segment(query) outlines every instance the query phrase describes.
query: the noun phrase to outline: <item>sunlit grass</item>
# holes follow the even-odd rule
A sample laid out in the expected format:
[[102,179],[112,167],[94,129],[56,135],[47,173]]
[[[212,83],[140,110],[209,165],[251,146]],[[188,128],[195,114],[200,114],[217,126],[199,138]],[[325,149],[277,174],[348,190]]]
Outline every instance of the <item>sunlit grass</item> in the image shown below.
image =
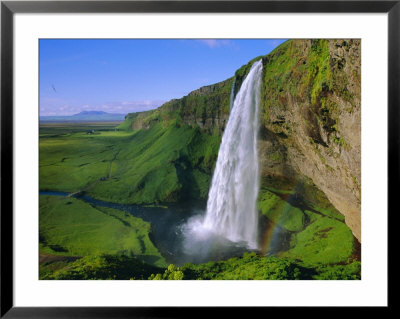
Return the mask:
[[160,266],[165,265],[165,261],[149,238],[150,224],[128,213],[108,208],[94,207],[83,201],[73,198],[66,198],[55,196],[40,196],[39,225],[39,232],[42,252],[51,254],[71,256],[82,256],[91,255],[112,254],[143,257],[148,256],[154,259],[153,263]]
[[198,128],[172,125],[168,127],[158,124],[148,130],[130,131],[106,131],[95,134],[88,134],[84,132],[73,133],[67,136],[45,137],[40,138],[40,189],[72,192],[86,189],[89,194],[95,198],[122,203],[141,203],[170,202],[186,198],[206,198],[208,191],[212,169],[215,162],[219,146],[220,136],[201,133]]
[[313,222],[302,231],[292,236],[291,246],[290,250],[281,255],[301,260],[308,264],[333,264],[343,262],[348,262],[354,249],[353,240],[353,236],[351,231],[347,225],[335,219],[314,214],[313,218]]

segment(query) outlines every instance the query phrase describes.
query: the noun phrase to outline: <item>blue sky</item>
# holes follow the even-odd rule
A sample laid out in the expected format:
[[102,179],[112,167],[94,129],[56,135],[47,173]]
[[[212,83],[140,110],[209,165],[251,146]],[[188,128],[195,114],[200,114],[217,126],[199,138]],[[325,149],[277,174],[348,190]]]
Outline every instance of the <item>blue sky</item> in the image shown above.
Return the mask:
[[40,115],[71,115],[86,110],[94,110],[124,114],[152,109],[173,98],[181,98],[197,88],[224,80],[232,76],[238,68],[257,56],[267,54],[284,41],[276,39],[270,40],[225,40],[221,39],[195,40],[133,40],[129,39],[114,40],[42,39],[39,44],[40,92]]

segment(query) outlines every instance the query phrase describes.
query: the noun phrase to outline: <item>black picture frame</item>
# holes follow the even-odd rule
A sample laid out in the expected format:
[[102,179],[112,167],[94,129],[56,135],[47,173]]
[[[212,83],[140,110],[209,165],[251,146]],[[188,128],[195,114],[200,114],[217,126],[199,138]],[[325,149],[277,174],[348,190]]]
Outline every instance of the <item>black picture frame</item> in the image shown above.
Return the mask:
[[[221,307],[211,309],[207,307],[198,308],[186,307],[74,307],[14,307],[13,298],[13,140],[13,18],[15,13],[110,13],[129,12],[144,13],[149,12],[172,13],[200,13],[240,12],[253,13],[257,12],[274,13],[388,13],[388,137],[388,218],[392,217],[389,212],[395,213],[397,192],[399,185],[399,160],[400,128],[399,122],[400,72],[400,0],[388,1],[289,1],[274,0],[276,1],[1,1],[1,282],[1,317],[12,318],[128,318],[136,317],[145,318],[160,318],[191,317],[195,315],[207,315],[222,316],[226,315],[226,309]],[[247,316],[249,309],[246,308],[237,308],[235,314]],[[298,314],[309,309],[291,307]],[[388,307],[382,307],[389,309],[391,304],[389,297]],[[391,242],[388,236],[388,247]],[[388,234],[393,234],[388,228]]]

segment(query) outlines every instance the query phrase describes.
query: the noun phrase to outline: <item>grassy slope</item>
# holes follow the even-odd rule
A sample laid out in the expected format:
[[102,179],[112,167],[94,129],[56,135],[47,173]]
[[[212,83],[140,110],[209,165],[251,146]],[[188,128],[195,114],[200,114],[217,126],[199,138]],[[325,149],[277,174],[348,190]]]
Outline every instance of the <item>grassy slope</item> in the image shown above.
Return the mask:
[[133,256],[157,266],[165,266],[165,261],[149,238],[150,224],[127,213],[114,209],[94,207],[80,200],[73,198],[66,198],[55,196],[40,196],[39,218],[40,252],[44,254],[71,256],[81,256],[109,254]]
[[284,189],[274,188],[265,186],[260,190],[258,206],[261,214],[292,233],[290,249],[281,255],[283,256],[318,264],[323,264],[344,263],[349,261],[355,247],[352,232],[344,222],[344,216],[339,213],[330,203],[324,194],[313,186],[312,182],[308,181],[308,183],[303,183],[301,190],[301,195],[297,192],[300,189],[287,184],[276,185],[279,187],[287,187]]
[[171,202],[189,198],[206,198],[212,165],[215,160],[219,140],[218,136],[206,135],[195,129],[188,126],[178,126],[174,125],[166,127],[158,124],[147,130],[141,130],[132,136],[131,140],[123,146],[119,145],[120,151],[116,160],[113,165],[112,178],[95,186],[89,193],[94,196],[101,199],[127,203],[140,203]]
[[94,137],[88,136],[84,133],[76,133],[69,136],[42,138],[40,140],[40,167],[39,171],[40,185],[40,190],[76,191],[94,182],[100,177],[105,176],[109,167],[109,163],[113,156],[111,147],[102,143],[97,141]]
[[[264,188],[260,193],[259,208],[262,214],[275,223],[284,228],[292,233],[290,248],[287,252],[280,254],[283,256],[305,261],[306,263],[315,264],[325,264],[344,263],[348,262],[353,252],[354,248],[353,236],[351,231],[343,221],[342,215],[338,214],[332,206],[324,209],[310,203],[305,204],[290,191],[282,192],[275,189],[274,192]],[[283,192],[287,200],[283,200],[278,194],[282,196]]]
[[351,262],[351,256],[353,252],[353,236],[351,230],[343,223],[331,218],[318,215],[308,211],[305,212],[311,215],[312,221],[304,230],[293,235],[291,242],[291,248],[286,252],[281,254],[284,256],[302,260],[307,264],[330,264]]
[[[92,186],[87,191],[93,197],[104,200],[123,203],[143,203],[166,202],[181,200],[187,198],[206,198],[208,191],[212,167],[215,162],[220,141],[220,134],[204,134],[197,128],[193,128],[187,125],[180,126],[176,125],[165,126],[158,124],[147,130],[112,132],[100,132],[91,136],[82,132],[62,136],[40,137],[40,190],[77,191]],[[102,177],[107,180],[99,181]]]

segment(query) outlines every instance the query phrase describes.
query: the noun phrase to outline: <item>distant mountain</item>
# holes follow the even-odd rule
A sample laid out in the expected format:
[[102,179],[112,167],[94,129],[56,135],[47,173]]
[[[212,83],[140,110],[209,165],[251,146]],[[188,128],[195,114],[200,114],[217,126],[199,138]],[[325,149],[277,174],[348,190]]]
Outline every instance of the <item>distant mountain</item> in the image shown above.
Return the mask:
[[103,111],[83,111],[74,115],[66,116],[40,116],[40,122],[44,123],[45,122],[92,122],[113,121],[122,121],[125,119],[125,115],[123,114],[108,113]]

